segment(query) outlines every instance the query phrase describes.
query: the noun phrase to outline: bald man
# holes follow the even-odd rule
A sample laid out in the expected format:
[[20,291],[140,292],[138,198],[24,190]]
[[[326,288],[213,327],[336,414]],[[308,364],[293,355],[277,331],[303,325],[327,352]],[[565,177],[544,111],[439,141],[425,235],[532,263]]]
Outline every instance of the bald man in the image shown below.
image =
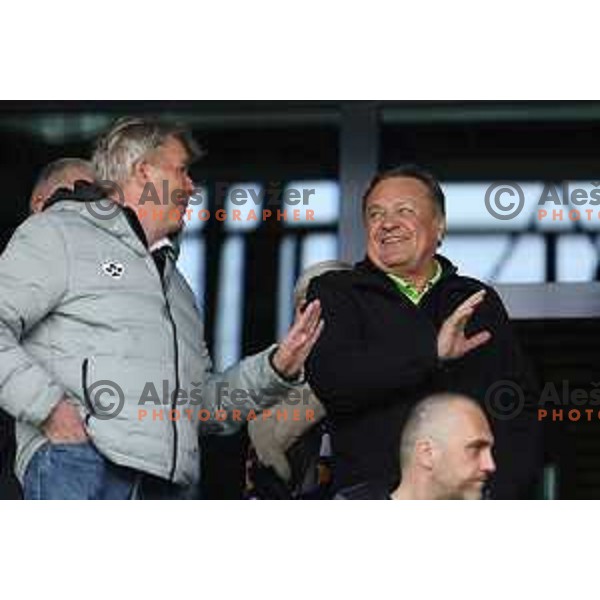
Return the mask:
[[409,417],[403,431],[400,450],[402,477],[401,483],[392,494],[392,499],[481,499],[484,485],[495,470],[492,448],[494,441],[487,418],[476,402],[464,396],[448,394],[439,394],[428,397],[416,405]]
[[[72,190],[76,181],[93,182],[95,178],[91,162],[77,158],[61,158],[50,163],[43,168],[38,176],[31,193],[30,200],[30,213],[37,213],[42,211],[47,201],[61,188]],[[0,408],[0,499],[15,499],[21,496],[20,487],[13,473],[13,465],[15,448],[14,429],[14,420]]]
[[39,212],[43,209],[46,202],[58,189],[63,188],[73,189],[76,181],[80,181],[93,182],[95,178],[93,169],[90,162],[77,158],[61,158],[50,163],[44,167],[40,173],[31,193],[30,202],[30,209],[31,213],[35,213]]

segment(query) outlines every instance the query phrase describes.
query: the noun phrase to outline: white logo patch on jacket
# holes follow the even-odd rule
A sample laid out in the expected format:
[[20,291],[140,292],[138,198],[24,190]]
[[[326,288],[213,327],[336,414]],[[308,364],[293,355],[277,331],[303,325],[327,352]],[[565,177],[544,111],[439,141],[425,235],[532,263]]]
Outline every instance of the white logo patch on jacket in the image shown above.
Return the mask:
[[123,264],[117,261],[109,260],[104,262],[101,266],[103,273],[113,278],[117,279],[121,278],[124,273],[125,268]]

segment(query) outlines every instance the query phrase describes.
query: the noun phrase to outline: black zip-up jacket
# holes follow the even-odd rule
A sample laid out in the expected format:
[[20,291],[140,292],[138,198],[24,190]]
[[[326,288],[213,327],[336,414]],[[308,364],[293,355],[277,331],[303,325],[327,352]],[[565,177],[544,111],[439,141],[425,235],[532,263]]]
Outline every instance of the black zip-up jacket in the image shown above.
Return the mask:
[[[399,483],[399,446],[401,430],[411,408],[419,400],[432,393],[446,391],[465,394],[479,401],[490,419],[495,437],[496,474],[492,482],[492,498],[515,498],[529,496],[541,467],[541,438],[535,412],[537,384],[516,340],[505,309],[498,295],[492,288],[477,280],[459,275],[456,268],[444,256],[436,256],[442,267],[442,276],[416,306],[399,291],[387,275],[366,259],[349,271],[329,272],[314,280],[309,291],[309,298],[318,297],[322,304],[325,328],[307,362],[307,372],[310,385],[327,408],[336,463],[335,484],[338,489],[367,481],[390,491]],[[437,334],[442,324],[463,301],[480,289],[487,289],[485,300],[477,309],[466,329],[467,337],[484,329],[493,333],[490,341],[458,360],[441,362],[437,358]],[[523,390],[524,407],[519,411],[516,400],[512,411],[505,398],[486,401],[486,392],[498,382],[511,382]],[[519,413],[510,418],[505,418],[511,411]]]

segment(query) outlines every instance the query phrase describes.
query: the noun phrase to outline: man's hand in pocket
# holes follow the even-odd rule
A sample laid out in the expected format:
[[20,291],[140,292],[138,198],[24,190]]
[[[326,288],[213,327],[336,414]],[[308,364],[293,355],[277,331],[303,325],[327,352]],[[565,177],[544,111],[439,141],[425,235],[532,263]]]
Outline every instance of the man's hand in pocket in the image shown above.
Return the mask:
[[42,426],[42,431],[51,443],[78,443],[87,441],[88,437],[79,413],[76,407],[64,397],[54,408]]

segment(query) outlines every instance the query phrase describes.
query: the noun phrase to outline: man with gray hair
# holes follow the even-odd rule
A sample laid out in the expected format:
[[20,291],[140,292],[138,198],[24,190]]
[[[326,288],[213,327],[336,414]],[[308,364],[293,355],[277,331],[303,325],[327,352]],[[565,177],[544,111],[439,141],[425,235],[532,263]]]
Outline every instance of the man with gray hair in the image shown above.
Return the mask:
[[424,399],[414,407],[406,423],[402,434],[400,450],[400,460],[402,475],[401,483],[392,494],[392,499],[480,499],[485,484],[496,468],[492,454],[493,436],[487,418],[477,402],[465,396],[452,394],[437,394]]
[[[199,481],[199,425],[202,413],[218,425],[218,413],[231,411],[242,419],[247,412],[268,406],[298,384],[302,365],[322,329],[319,302],[309,304],[280,343],[231,367],[223,375],[213,375],[203,327],[191,289],[175,266],[178,245],[170,240],[179,233],[193,186],[187,166],[197,153],[196,146],[184,129],[148,119],[121,119],[99,140],[92,161],[101,186],[79,186],[74,193],[26,220],[14,235],[0,261],[0,406],[17,420],[17,474],[22,481],[26,498],[112,499],[181,497]],[[149,196],[161,206],[157,211],[140,211]],[[238,394],[221,395],[223,387]]]
[[[335,457],[335,488],[339,490],[364,482],[376,482],[389,492],[397,487],[400,468],[397,451],[402,427],[412,407],[423,397],[452,389],[478,401],[490,417],[495,437],[498,469],[490,485],[491,497],[499,499],[531,498],[542,469],[541,431],[535,410],[538,392],[535,379],[499,294],[488,284],[462,274],[439,250],[447,228],[444,190],[434,175],[418,165],[403,165],[376,174],[364,193],[362,206],[366,255],[351,271],[328,273],[312,281],[309,298],[320,298],[326,326],[307,363],[308,381],[326,408],[332,423],[332,444]],[[513,418],[505,420],[494,408],[497,383],[510,382]]]

